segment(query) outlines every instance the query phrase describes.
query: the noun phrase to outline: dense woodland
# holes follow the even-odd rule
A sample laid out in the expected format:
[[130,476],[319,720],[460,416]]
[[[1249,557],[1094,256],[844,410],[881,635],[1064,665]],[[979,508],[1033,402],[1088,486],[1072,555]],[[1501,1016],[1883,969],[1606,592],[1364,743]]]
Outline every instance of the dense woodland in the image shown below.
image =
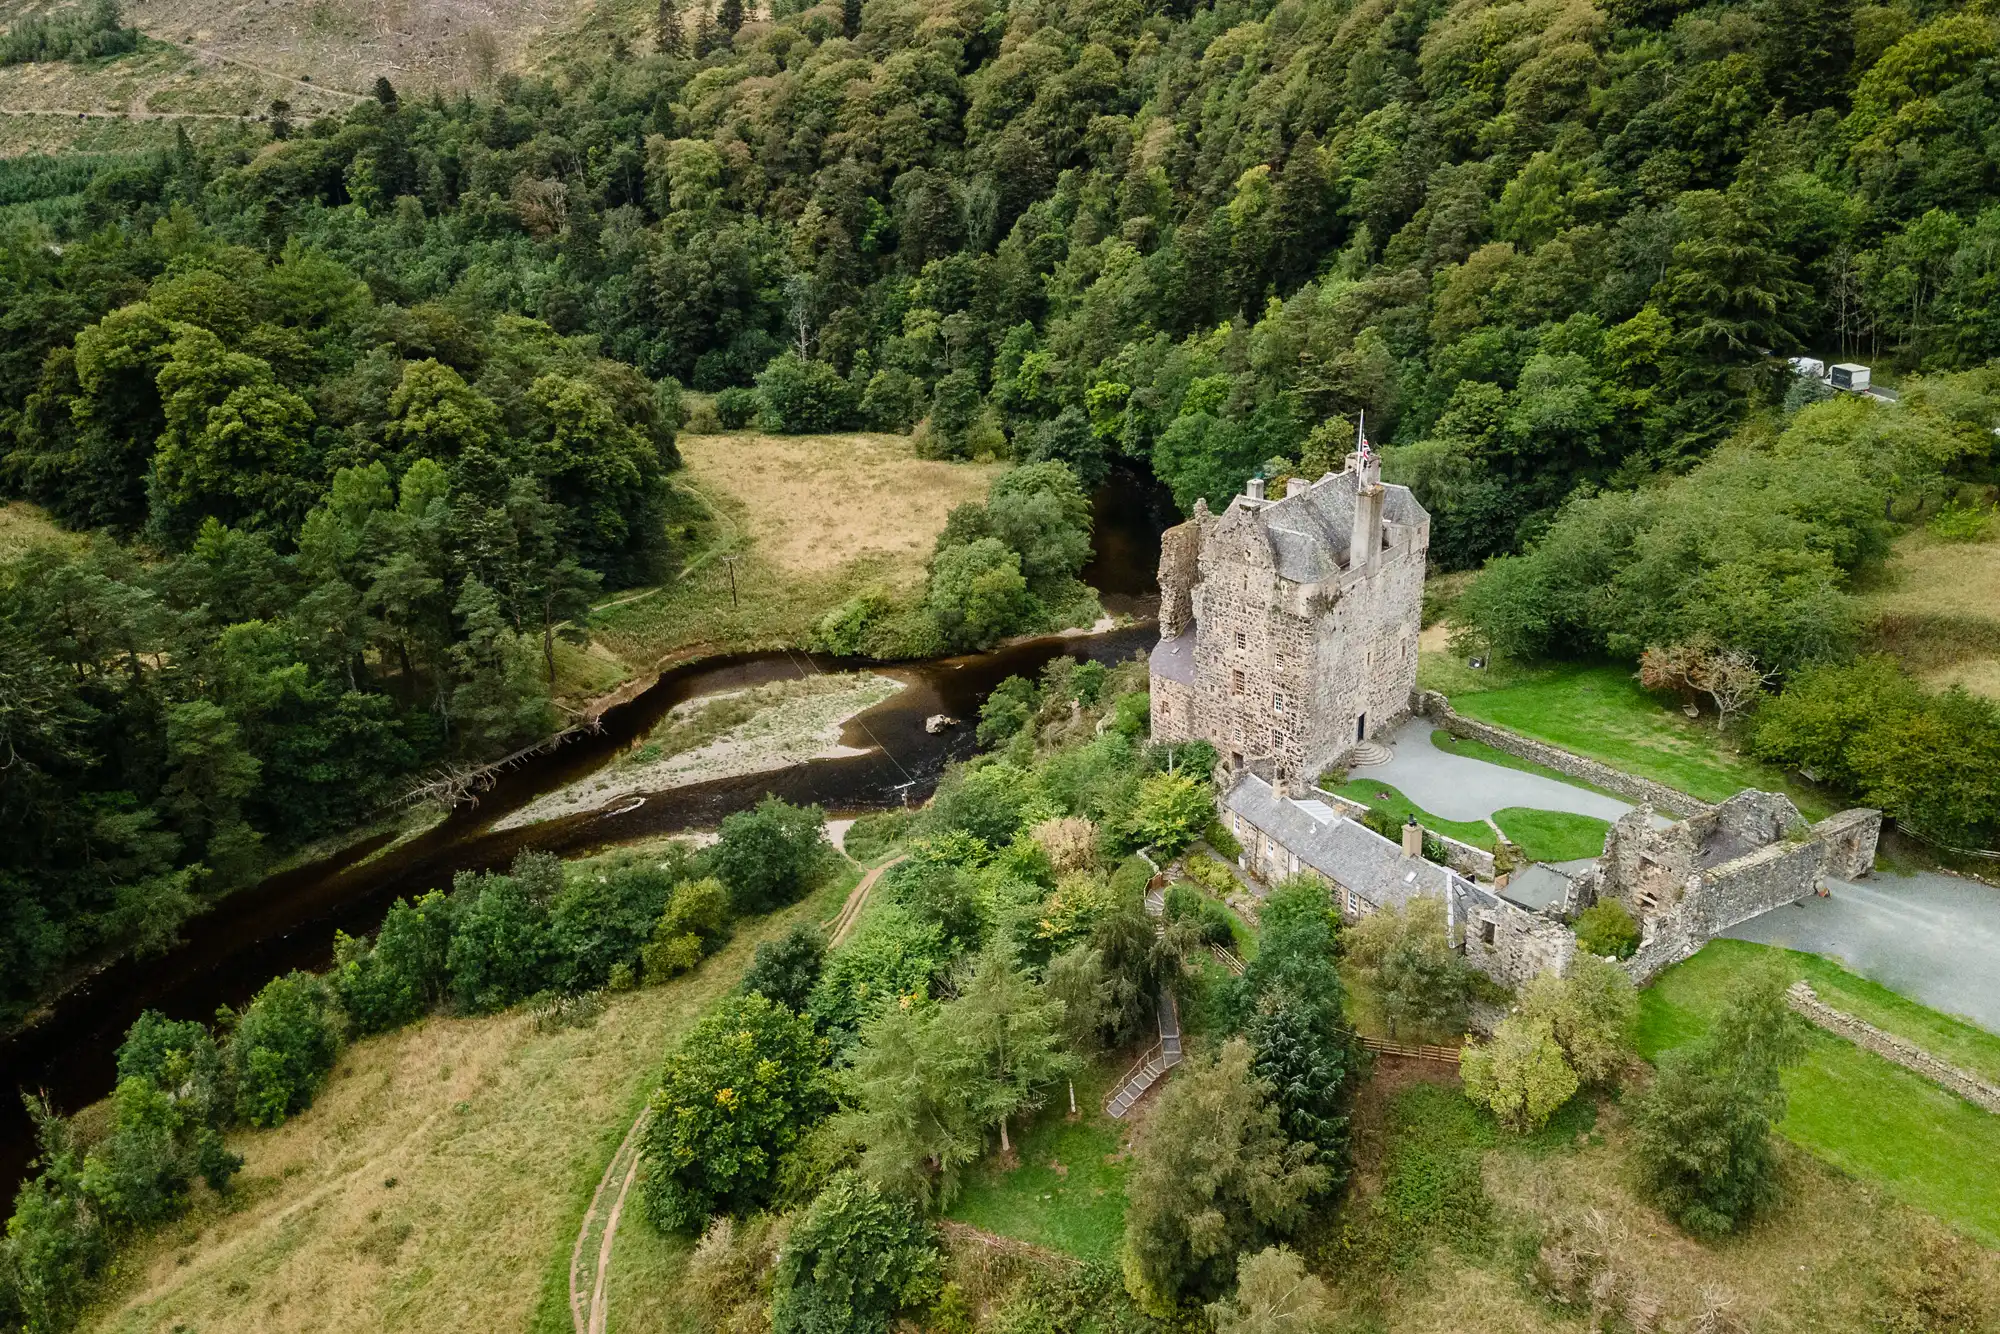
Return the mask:
[[[1629,654],[1706,631],[1781,676],[1851,652],[1843,581],[1882,550],[1887,515],[1990,469],[2000,199],[1995,20],[1935,3],[1226,3],[1205,7],[876,0],[775,10],[766,22],[662,6],[653,32],[603,34],[604,55],[470,96],[401,99],[387,83],[345,116],[297,126],[287,113],[166,152],[7,165],[0,173],[0,472],[7,490],[104,539],[0,572],[0,735],[8,750],[0,817],[24,834],[0,850],[0,969],[13,1007],[93,949],[164,940],[190,905],[254,870],[262,853],[352,823],[424,763],[489,754],[550,729],[553,636],[576,627],[593,589],[657,578],[675,558],[666,536],[681,384],[780,430],[914,426],[930,452],[1065,463],[1088,484],[1114,455],[1147,462],[1184,506],[1226,498],[1252,472],[1316,471],[1339,458],[1358,414],[1435,515],[1433,557],[1449,569],[1532,548],[1546,575],[1567,533],[1608,533],[1613,557],[1576,577],[1577,612],[1477,625],[1527,652]],[[981,592],[989,620],[936,627],[940,643],[976,643],[1032,615],[1033,554],[973,525],[939,559],[949,587]],[[1904,408],[1806,402],[1772,355],[1808,349],[1932,375]],[[1646,520],[1675,507],[1623,492],[1706,461],[1682,482],[1718,499],[1711,537],[1830,503],[1850,519],[1794,524],[1756,557]],[[827,628],[861,649],[897,609],[861,603]],[[1990,838],[1991,822],[1934,813],[1939,832]],[[1717,611],[1744,599],[1774,614],[1739,625]],[[1046,567],[1048,597],[1065,593],[1075,565]],[[1664,587],[1678,610],[1633,608]]]

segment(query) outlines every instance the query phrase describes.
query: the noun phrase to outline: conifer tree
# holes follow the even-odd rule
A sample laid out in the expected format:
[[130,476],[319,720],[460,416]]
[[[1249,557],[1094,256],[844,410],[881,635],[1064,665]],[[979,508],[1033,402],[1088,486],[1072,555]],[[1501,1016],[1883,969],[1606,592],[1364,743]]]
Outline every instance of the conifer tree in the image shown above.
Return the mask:
[[680,55],[684,53],[685,37],[676,0],[660,0],[656,23],[656,52],[665,55]]

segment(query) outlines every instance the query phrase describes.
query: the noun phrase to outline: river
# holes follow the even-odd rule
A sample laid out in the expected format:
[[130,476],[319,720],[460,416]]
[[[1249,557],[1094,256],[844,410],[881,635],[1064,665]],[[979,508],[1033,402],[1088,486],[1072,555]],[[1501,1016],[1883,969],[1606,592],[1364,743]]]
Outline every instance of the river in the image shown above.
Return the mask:
[[[651,836],[707,827],[771,794],[841,814],[923,801],[948,763],[973,753],[972,725],[987,693],[1009,675],[1035,676],[1056,655],[1113,663],[1151,645],[1159,531],[1173,519],[1170,502],[1151,480],[1122,473],[1096,492],[1093,558],[1083,572],[1110,610],[1139,623],[1102,634],[1037,639],[981,654],[886,666],[785,651],[715,657],[672,669],[633,700],[605,711],[601,728],[501,775],[494,788],[429,831],[371,862],[390,835],[351,846],[332,858],[275,875],[184,924],[178,945],[154,957],[121,959],[64,995],[49,1016],[0,1045],[0,1199],[10,1200],[34,1150],[31,1125],[13,1089],[46,1091],[59,1111],[73,1111],[111,1091],[116,1049],[133,1019],[150,1007],[175,1018],[212,1019],[218,1006],[241,1006],[270,978],[295,968],[320,969],[330,963],[333,932],[372,932],[396,898],[448,886],[456,871],[502,868],[527,848],[572,855]],[[841,740],[868,753],[673,789],[621,815],[582,814],[497,833],[490,827],[500,817],[601,767],[650,730],[670,708],[694,697],[813,673],[865,667],[902,681],[908,688],[848,722]],[[939,712],[967,722],[933,736],[923,722]]]

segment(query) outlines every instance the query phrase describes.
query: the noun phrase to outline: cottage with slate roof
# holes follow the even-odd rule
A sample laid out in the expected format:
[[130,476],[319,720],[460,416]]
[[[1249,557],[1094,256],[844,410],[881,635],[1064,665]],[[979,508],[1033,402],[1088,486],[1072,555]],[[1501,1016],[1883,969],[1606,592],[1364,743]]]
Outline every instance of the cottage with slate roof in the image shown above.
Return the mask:
[[1304,792],[1321,772],[1408,714],[1414,684],[1430,518],[1407,487],[1382,484],[1378,462],[1364,441],[1343,470],[1312,482],[1292,478],[1282,499],[1269,499],[1259,478],[1218,517],[1198,501],[1193,518],[1164,534],[1160,570],[1162,639],[1151,655],[1152,727],[1157,741],[1207,740],[1221,756],[1225,789],[1232,775],[1254,769],[1286,792]]

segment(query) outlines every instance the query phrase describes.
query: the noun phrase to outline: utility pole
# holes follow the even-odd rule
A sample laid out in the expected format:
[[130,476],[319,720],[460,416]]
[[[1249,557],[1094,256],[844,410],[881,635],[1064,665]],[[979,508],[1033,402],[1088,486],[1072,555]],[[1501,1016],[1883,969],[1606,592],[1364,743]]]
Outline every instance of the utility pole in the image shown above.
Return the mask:
[[732,603],[733,610],[738,606],[737,584],[735,572],[738,556],[733,555],[726,555],[721,558],[728,570],[729,574]]

